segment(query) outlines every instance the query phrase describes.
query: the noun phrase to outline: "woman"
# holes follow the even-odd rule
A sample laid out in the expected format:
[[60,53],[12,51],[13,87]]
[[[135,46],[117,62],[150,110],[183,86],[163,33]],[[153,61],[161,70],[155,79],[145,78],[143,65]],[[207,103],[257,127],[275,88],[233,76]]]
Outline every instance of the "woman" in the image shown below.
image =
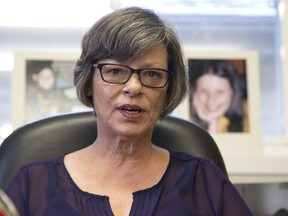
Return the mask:
[[248,132],[247,115],[245,112],[246,100],[245,95],[246,88],[243,88],[242,79],[237,73],[236,69],[232,62],[228,60],[201,60],[195,61],[189,60],[190,88],[190,111],[191,119],[212,133],[219,132]]
[[216,166],[208,161],[182,153],[178,153],[157,147],[151,143],[152,134],[156,121],[171,112],[183,99],[187,90],[187,78],[184,68],[180,45],[174,32],[160,20],[158,16],[151,11],[138,8],[128,8],[113,12],[105,16],[94,25],[83,38],[82,45],[82,53],[73,73],[79,99],[85,104],[93,107],[97,116],[97,125],[98,135],[94,143],[87,147],[54,160],[34,163],[23,168],[9,185],[6,191],[15,203],[21,215],[138,215],[241,215],[251,215],[246,205],[230,182]]

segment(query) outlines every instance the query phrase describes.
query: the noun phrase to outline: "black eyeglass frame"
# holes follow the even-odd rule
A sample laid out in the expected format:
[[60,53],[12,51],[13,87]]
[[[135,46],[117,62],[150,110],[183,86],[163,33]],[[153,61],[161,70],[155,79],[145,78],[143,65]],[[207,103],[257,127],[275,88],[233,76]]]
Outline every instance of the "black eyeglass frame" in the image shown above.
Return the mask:
[[[128,82],[133,74],[135,73],[138,74],[139,79],[142,85],[146,87],[153,88],[163,88],[166,86],[173,74],[172,72],[164,69],[158,68],[145,68],[135,69],[125,65],[109,63],[94,63],[92,66],[99,69],[102,80],[105,82],[113,84],[124,84]],[[120,82],[112,82],[105,80],[102,73],[102,68],[106,65],[112,65],[124,67],[130,70],[130,74],[126,81]],[[142,82],[140,74],[142,70],[159,70],[167,73],[168,74],[166,83],[162,86],[158,87],[148,85]]]

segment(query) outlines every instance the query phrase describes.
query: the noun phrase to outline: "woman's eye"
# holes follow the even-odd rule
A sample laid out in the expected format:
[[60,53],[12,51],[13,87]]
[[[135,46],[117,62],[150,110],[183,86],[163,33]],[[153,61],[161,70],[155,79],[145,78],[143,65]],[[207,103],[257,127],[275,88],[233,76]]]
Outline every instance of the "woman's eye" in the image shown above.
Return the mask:
[[108,73],[112,75],[117,75],[122,74],[125,72],[123,70],[119,69],[111,69],[111,71],[110,69]]
[[147,71],[146,73],[145,71],[145,76],[148,77],[153,78],[160,77],[160,74],[156,71]]
[[217,94],[223,94],[225,92],[223,90],[219,90],[218,89]]
[[208,90],[206,89],[201,88],[197,90],[198,92],[204,94],[208,92]]
[[158,73],[154,71],[150,71],[149,74],[150,77],[160,76],[159,75]]

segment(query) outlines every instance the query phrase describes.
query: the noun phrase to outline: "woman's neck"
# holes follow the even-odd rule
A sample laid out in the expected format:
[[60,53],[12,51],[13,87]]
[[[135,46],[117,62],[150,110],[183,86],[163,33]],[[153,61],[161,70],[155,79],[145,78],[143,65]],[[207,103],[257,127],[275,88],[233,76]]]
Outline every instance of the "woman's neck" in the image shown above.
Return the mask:
[[155,150],[155,146],[148,140],[143,140],[139,142],[124,140],[110,140],[108,142],[98,137],[95,142],[87,149],[93,158],[98,159],[96,160],[106,161],[107,164],[114,166],[121,166],[125,164],[129,164],[132,166],[138,166],[145,163],[150,160]]

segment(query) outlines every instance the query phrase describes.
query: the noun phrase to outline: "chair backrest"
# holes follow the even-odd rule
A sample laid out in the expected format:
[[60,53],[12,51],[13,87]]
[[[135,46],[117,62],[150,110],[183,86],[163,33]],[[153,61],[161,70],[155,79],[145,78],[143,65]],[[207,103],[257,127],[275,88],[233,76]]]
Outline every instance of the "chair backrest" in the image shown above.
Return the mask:
[[[9,136],[5,139],[0,147],[0,188],[5,188],[17,171],[21,166],[36,160],[51,159],[82,148],[92,143],[95,139],[97,135],[96,120],[94,113],[90,112],[73,113],[65,114],[47,118],[28,124],[18,128]],[[186,152],[196,156],[212,159],[227,176],[227,173],[223,159],[219,150],[212,137],[203,129],[191,122],[169,116],[157,122],[152,139],[153,143],[164,148],[172,150]]]

